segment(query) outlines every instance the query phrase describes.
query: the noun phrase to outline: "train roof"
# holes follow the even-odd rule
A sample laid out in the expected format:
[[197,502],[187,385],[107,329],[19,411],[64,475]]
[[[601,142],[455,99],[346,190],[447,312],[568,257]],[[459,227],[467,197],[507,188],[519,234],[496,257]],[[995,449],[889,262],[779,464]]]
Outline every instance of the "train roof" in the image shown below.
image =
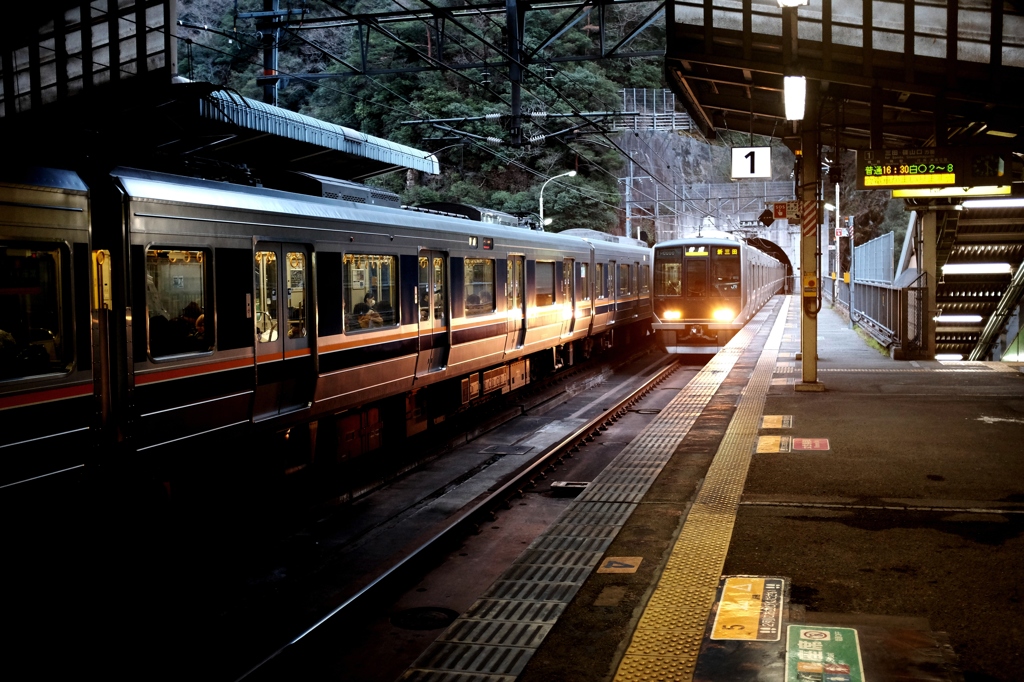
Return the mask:
[[39,188],[47,188],[78,193],[88,193],[88,188],[75,171],[60,169],[40,167],[20,167],[5,164],[0,169],[0,182],[15,185],[21,185]]
[[[336,199],[260,187],[255,187],[186,177],[130,168],[118,168],[111,172],[131,198],[282,214],[377,225],[387,230],[393,236],[405,228],[441,230],[505,239],[541,241],[552,248],[580,246],[580,237],[526,230],[522,228],[475,221],[465,218],[406,210],[387,206],[362,204],[340,198]],[[621,247],[636,247],[629,244],[617,244]]]
[[656,244],[655,248],[669,247],[679,245],[704,244],[712,243],[721,244],[747,244],[743,240],[730,233],[715,231],[706,231],[704,235],[697,237],[691,237],[666,241]]
[[591,229],[583,228],[574,228],[559,232],[559,234],[574,236],[589,240],[601,241],[644,248],[649,248],[646,242],[626,236],[615,235]]

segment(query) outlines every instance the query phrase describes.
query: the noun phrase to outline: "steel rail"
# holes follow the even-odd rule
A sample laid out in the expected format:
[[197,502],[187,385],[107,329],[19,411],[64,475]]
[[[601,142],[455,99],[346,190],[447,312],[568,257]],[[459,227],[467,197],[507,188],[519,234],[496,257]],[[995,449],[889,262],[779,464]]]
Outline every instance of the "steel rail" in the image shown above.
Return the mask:
[[615,406],[604,411],[558,442],[550,446],[484,499],[463,511],[448,527],[442,530],[401,559],[366,586],[329,612],[304,631],[286,643],[235,680],[241,682],[335,617],[361,602],[427,558],[454,538],[473,531],[482,520],[501,507],[507,508],[511,498],[522,496],[524,488],[530,487],[533,481],[562,460],[563,456],[569,456],[595,437],[611,423],[623,416],[629,406],[639,400],[680,367],[680,361],[674,360],[621,400]]

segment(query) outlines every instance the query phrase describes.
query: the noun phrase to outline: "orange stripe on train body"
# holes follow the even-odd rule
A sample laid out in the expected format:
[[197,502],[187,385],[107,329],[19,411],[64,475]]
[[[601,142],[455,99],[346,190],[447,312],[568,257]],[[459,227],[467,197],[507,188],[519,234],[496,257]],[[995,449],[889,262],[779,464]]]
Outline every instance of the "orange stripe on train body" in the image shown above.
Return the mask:
[[92,381],[79,385],[33,391],[17,395],[0,398],[0,410],[50,402],[86,396],[94,394]]
[[195,365],[184,367],[169,368],[165,370],[157,370],[141,374],[136,374],[135,385],[143,385],[204,374],[224,371],[252,366],[253,360],[251,356],[246,358]]

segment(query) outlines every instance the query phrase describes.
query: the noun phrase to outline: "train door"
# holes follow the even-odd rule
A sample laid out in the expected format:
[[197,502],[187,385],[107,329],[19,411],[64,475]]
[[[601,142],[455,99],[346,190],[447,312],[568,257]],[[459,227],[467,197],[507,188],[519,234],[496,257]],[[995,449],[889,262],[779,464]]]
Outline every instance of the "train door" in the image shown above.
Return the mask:
[[509,255],[507,261],[507,277],[508,335],[506,345],[506,353],[522,347],[525,341],[526,325],[526,278],[525,257],[521,255]]
[[571,336],[574,330],[575,314],[574,315],[576,298],[575,289],[575,261],[571,258],[563,258],[562,275],[562,280],[561,303],[563,310],[563,314],[562,337]]
[[306,407],[311,402],[314,371],[309,338],[308,313],[311,303],[308,299],[309,287],[309,248],[303,245],[260,241],[255,247],[253,314],[255,321],[256,369],[256,387],[253,418],[257,421]]
[[417,367],[417,376],[421,376],[444,368],[447,364],[450,347],[448,331],[448,312],[447,257],[442,251],[421,250],[419,256],[417,298],[419,326],[419,357]]
[[692,319],[706,318],[710,316],[707,300],[708,264],[707,251],[702,247],[698,247],[702,250],[688,250],[684,257],[685,271],[684,293],[688,301],[684,304],[687,312],[686,317]]
[[631,298],[633,302],[633,317],[638,317],[640,310],[640,289],[640,263],[635,261],[630,269],[630,286]]
[[613,324],[617,321],[620,297],[618,296],[617,275],[617,262],[610,260],[606,266],[606,289],[608,298],[611,299],[610,315],[608,321],[609,324]]

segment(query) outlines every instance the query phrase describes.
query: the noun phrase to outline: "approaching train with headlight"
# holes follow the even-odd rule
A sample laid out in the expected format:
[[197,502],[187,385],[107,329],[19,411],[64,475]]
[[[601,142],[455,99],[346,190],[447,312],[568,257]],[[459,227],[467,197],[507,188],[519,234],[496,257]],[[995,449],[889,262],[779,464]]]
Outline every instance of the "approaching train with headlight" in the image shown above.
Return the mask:
[[669,241],[657,245],[654,249],[653,329],[661,346],[669,353],[686,354],[713,354],[718,352],[772,296],[784,287],[786,267],[776,259],[728,234],[716,233],[708,236]]

